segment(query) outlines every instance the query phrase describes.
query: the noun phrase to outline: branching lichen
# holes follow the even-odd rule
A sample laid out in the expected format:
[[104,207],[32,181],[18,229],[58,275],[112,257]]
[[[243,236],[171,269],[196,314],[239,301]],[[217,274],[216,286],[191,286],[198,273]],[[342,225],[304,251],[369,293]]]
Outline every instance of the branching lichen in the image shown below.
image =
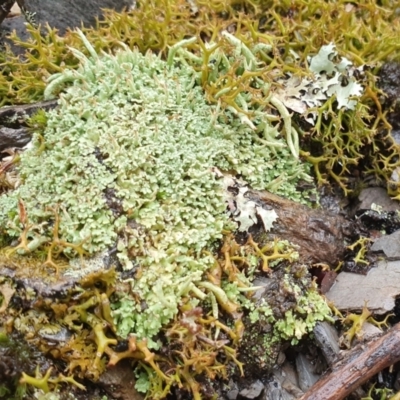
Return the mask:
[[388,313],[383,321],[378,321],[373,318],[371,311],[367,308],[367,304],[365,304],[362,310],[361,314],[349,313],[346,317],[341,319],[343,325],[351,325],[349,329],[344,332],[340,339],[340,345],[347,348],[351,347],[353,338],[362,339],[363,333],[363,325],[367,322],[376,326],[382,329],[383,326],[388,327],[387,320],[394,315]]
[[50,388],[49,384],[56,388],[59,383],[66,383],[71,384],[77,386],[80,390],[85,390],[85,387],[74,379],[73,377],[67,377],[61,374],[56,378],[51,378],[52,368],[49,368],[43,377],[40,373],[39,368],[37,368],[35,374],[35,378],[23,372],[22,374],[22,378],[20,379],[20,383],[31,385],[41,390],[45,393],[50,393]]
[[366,237],[360,237],[357,241],[347,247],[347,248],[355,253],[357,248],[357,252],[353,260],[356,265],[358,264],[362,264],[369,265],[370,262],[366,259],[366,255],[369,247],[372,240]]

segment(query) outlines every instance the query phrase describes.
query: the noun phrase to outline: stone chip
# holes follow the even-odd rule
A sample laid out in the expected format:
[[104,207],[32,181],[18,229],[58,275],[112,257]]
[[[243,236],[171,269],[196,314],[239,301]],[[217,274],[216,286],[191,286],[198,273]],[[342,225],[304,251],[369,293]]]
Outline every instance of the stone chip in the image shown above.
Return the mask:
[[332,302],[340,310],[348,311],[349,310],[356,312],[361,311],[366,303],[368,308],[373,314],[384,314],[391,311],[394,307],[396,297],[400,295],[400,261],[380,261],[377,267],[370,270],[367,275],[362,275],[345,272],[338,274],[336,281],[332,288],[326,294],[327,299]]

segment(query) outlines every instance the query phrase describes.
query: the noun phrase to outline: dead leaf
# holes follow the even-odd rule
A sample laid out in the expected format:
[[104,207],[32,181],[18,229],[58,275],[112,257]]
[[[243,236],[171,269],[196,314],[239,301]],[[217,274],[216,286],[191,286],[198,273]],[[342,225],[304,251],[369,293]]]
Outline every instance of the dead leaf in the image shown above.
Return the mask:
[[0,314],[4,312],[5,312],[12,297],[16,290],[9,285],[11,284],[5,283],[4,284],[0,286],[0,292],[3,297],[3,299],[2,304],[0,308]]

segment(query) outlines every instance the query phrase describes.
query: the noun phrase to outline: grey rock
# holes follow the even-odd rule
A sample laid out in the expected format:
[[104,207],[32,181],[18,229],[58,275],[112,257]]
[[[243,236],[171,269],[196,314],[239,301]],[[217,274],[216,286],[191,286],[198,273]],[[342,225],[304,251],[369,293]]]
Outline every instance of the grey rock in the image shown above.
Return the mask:
[[[42,27],[42,34],[46,34],[47,30],[44,28],[48,25],[52,28],[57,28],[59,35],[64,35],[68,28],[72,30],[76,28],[80,28],[82,25],[86,27],[95,26],[97,18],[101,19],[103,13],[102,10],[106,8],[121,11],[129,8],[134,4],[134,0],[56,0],[25,0],[26,7],[31,12],[35,13],[35,19]],[[6,36],[15,30],[19,38],[25,41],[29,39],[30,35],[27,31],[25,25],[26,22],[24,17],[22,15],[12,18],[6,18],[1,25],[0,30],[0,42],[7,43],[15,54],[22,55],[25,53],[25,49],[16,45],[10,40]]]
[[107,8],[121,11],[125,8],[129,8],[133,2],[130,0],[69,0],[25,0],[26,7],[31,12],[35,12],[36,21],[42,25],[48,23],[52,27],[57,28],[63,35],[68,28],[80,27],[82,23],[85,26],[95,26],[96,17],[101,17],[102,13],[101,9]]
[[228,384],[229,390],[226,394],[227,399],[230,400],[235,400],[237,399],[239,394],[239,390],[237,384],[231,379]]
[[384,314],[392,310],[395,304],[395,300],[400,294],[400,261],[380,261],[377,267],[373,268],[365,275],[343,272],[338,275],[335,283],[330,290],[325,295],[329,301],[333,302],[338,309],[345,311],[350,310],[356,312],[360,312],[366,303],[370,311],[374,314]]
[[384,188],[378,187],[369,187],[371,188],[366,188],[361,191],[359,195],[359,199],[360,203],[356,208],[360,210],[371,209],[372,203],[381,207],[383,211],[393,211],[400,210],[400,204],[398,201],[391,199],[387,192]]
[[298,374],[299,380],[299,385],[302,391],[306,392],[310,388],[314,385],[314,383],[318,381],[319,377],[314,371],[314,366],[311,362],[305,355],[300,353],[296,358],[296,366]]
[[18,16],[11,18],[6,18],[2,23],[0,27],[0,44],[4,42],[11,46],[12,51],[18,55],[25,53],[25,49],[14,45],[12,41],[7,38],[10,34],[14,31],[21,40],[26,41],[31,37],[25,26],[25,20],[23,16]]
[[[301,396],[294,396],[286,391],[282,386],[278,379],[277,380],[275,376],[274,375],[266,385],[265,387],[266,389],[263,394],[260,400],[295,400]],[[300,390],[301,394],[304,394],[301,392]]]
[[263,383],[259,380],[258,380],[254,382],[253,382],[249,387],[242,390],[241,390],[239,394],[241,399],[255,399],[259,397],[264,389],[264,387]]
[[[285,361],[283,365],[280,368],[274,369],[273,373],[275,377],[279,378],[278,379],[282,384],[283,387],[284,385],[284,381],[290,381],[290,382],[298,387],[298,375],[294,367],[289,361]],[[283,379],[279,379],[280,375]]]
[[400,131],[398,130],[392,130],[391,133],[391,135],[396,144],[400,144]]
[[286,361],[282,366],[274,369],[272,373],[272,378],[266,386],[266,390],[263,399],[268,400],[273,400],[277,399],[282,400],[294,400],[300,398],[304,393],[299,387],[298,378],[298,374],[290,363]]
[[372,251],[376,252],[383,251],[386,256],[388,260],[400,260],[400,231],[397,231],[391,234],[383,236],[376,240],[371,247]]
[[398,167],[397,167],[393,170],[390,180],[396,183],[399,183],[400,181],[400,168]]
[[381,335],[383,331],[376,326],[371,323],[367,322],[364,322],[361,329],[360,335],[358,338],[356,335],[354,342],[354,346],[358,343],[363,343],[361,342],[367,343],[376,337]]
[[321,350],[325,358],[329,365],[332,365],[340,351],[339,344],[338,345],[339,339],[336,329],[332,325],[325,321],[321,322],[317,322],[317,323],[313,330],[315,338],[316,343]]
[[227,396],[228,400],[236,400],[238,396],[239,392],[239,390],[235,388],[233,389],[232,389],[227,392]]
[[[392,125],[391,135],[396,143],[399,143],[400,121],[399,115],[400,115],[400,72],[400,62],[391,61],[383,64],[378,73],[378,80],[377,80],[379,88],[384,92],[385,96],[382,98],[385,109],[389,111],[386,116],[388,121]],[[399,182],[399,168],[394,169],[394,173],[391,178],[392,181]]]

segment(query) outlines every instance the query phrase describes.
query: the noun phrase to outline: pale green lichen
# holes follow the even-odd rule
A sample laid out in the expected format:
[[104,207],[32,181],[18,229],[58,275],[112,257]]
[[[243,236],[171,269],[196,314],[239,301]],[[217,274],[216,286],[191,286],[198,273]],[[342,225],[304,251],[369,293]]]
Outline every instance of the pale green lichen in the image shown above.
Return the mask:
[[310,281],[309,275],[299,280],[295,279],[292,274],[285,274],[283,278],[283,287],[289,299],[292,295],[294,301],[288,306],[283,317],[278,317],[274,313],[272,306],[265,298],[262,298],[255,304],[247,299],[242,297],[242,303],[244,308],[250,310],[249,315],[250,321],[254,324],[261,320],[267,322],[271,325],[270,333],[266,335],[266,339],[272,343],[280,343],[283,341],[289,341],[293,344],[297,344],[301,338],[312,332],[315,325],[318,321],[329,320],[332,322],[330,309],[324,298],[319,294],[314,282]]
[[313,329],[318,321],[329,320],[333,322],[329,317],[331,313],[328,305],[316,290],[310,290],[300,296],[296,300],[296,305],[293,310],[288,310],[285,314],[285,318],[279,319],[274,325],[274,336],[280,339],[280,341],[285,340],[291,341],[291,344],[297,344],[301,338],[312,332]]
[[[226,206],[222,180],[214,173],[214,168],[239,175],[255,189],[267,189],[272,181],[276,192],[290,198],[301,198],[295,187],[300,178],[307,178],[308,167],[294,157],[283,139],[278,136],[273,140],[280,145],[272,149],[261,141],[254,140],[257,133],[245,119],[230,109],[208,104],[202,89],[197,83],[198,73],[187,63],[176,63],[170,56],[168,63],[151,53],[145,55],[126,49],[114,54],[97,56],[81,34],[91,54],[90,60],[75,50],[74,54],[81,59],[81,66],[75,71],[67,70],[53,77],[46,91],[47,97],[63,89],[57,109],[49,112],[43,137],[36,135],[32,149],[22,155],[19,171],[23,184],[14,191],[0,197],[0,221],[10,237],[18,237],[24,227],[28,241],[42,245],[52,240],[55,214],[59,215],[58,236],[67,243],[80,244],[90,255],[117,245],[118,255],[125,269],[140,268],[131,284],[136,300],[122,298],[114,307],[120,335],[133,331],[141,338],[151,338],[176,315],[180,298],[190,292],[200,294],[195,285],[201,284],[205,291],[211,290],[202,281],[204,272],[214,264],[214,258],[206,250],[212,250],[215,242],[222,238],[222,230],[237,228],[225,212]],[[18,211],[18,200],[23,202],[30,224],[24,224]],[[67,245],[64,252],[74,256],[73,248]],[[268,119],[264,117],[262,124],[264,133]]]

